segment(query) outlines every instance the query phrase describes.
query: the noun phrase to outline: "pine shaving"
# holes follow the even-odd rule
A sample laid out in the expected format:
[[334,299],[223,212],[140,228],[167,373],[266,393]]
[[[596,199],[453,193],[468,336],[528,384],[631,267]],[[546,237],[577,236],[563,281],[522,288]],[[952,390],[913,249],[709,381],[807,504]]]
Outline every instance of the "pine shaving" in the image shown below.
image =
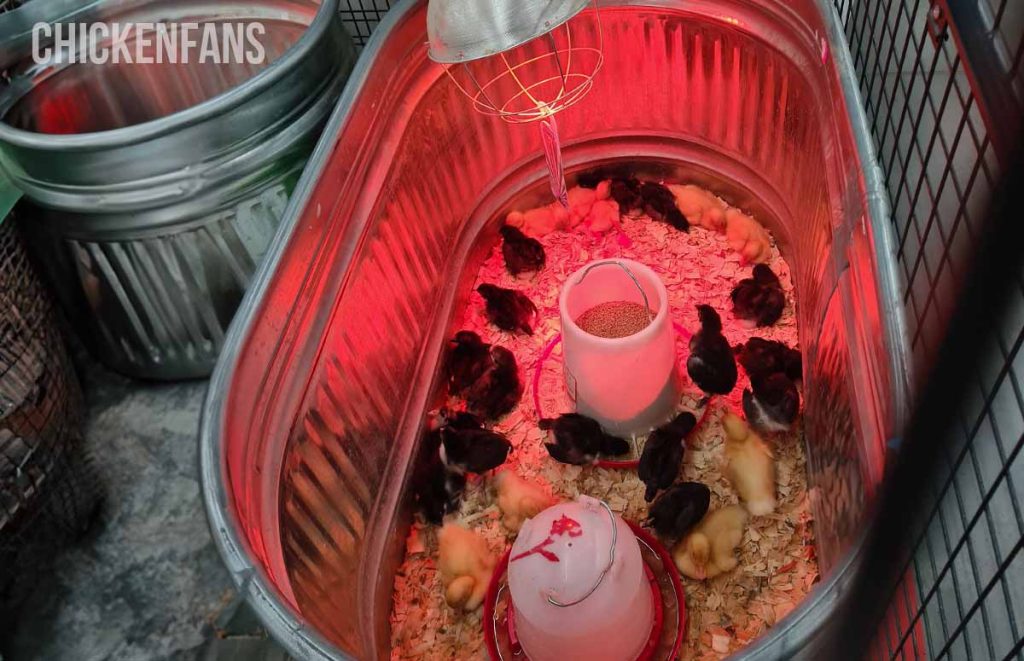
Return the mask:
[[[499,244],[493,248],[479,271],[476,284],[491,283],[524,291],[539,308],[539,320],[533,336],[507,334],[487,324],[480,296],[474,292],[458,327],[474,330],[486,341],[504,346],[515,352],[527,389],[519,406],[496,425],[516,447],[506,466],[565,500],[584,494],[605,500],[614,511],[635,522],[647,515],[642,486],[634,471],[567,466],[552,461],[543,446],[545,434],[539,430],[530,382],[543,349],[559,331],[558,295],[568,275],[591,260],[622,256],[649,265],[661,276],[669,292],[673,319],[693,332],[699,327],[695,306],[707,302],[721,312],[725,335],[733,346],[756,335],[798,346],[798,335],[790,270],[773,241],[769,266],[780,277],[789,302],[780,321],[770,328],[750,329],[732,315],[730,292],[751,271],[729,247],[724,236],[695,226],[687,235],[645,216],[623,217],[621,231],[595,237],[580,226],[575,232],[555,232],[540,239],[547,253],[547,267],[537,274],[515,278],[505,268]],[[803,429],[771,439],[777,462],[779,507],[773,515],[752,519],[739,551],[740,565],[735,571],[705,582],[682,578],[687,597],[688,631],[680,659],[719,659],[750,644],[789,613],[807,594],[818,580],[806,479]],[[396,574],[391,617],[392,661],[419,659],[488,659],[482,632],[481,611],[457,613],[445,605],[436,566],[436,529],[418,519],[410,531],[406,558]],[[720,468],[724,436],[719,420],[728,407],[740,412],[742,391],[749,385],[741,369],[739,384],[728,398],[717,398],[706,421],[690,440],[681,478],[705,483],[712,490],[712,509],[739,502]],[[476,478],[469,482],[457,520],[482,535],[497,557],[515,540],[502,526],[492,490],[484,479]],[[545,417],[572,411],[561,374],[561,352],[556,349],[544,366],[538,394]],[[684,393],[680,408],[693,411],[702,394],[690,383]],[[684,337],[677,341],[681,365],[688,354]],[[643,438],[632,440],[642,449]]]

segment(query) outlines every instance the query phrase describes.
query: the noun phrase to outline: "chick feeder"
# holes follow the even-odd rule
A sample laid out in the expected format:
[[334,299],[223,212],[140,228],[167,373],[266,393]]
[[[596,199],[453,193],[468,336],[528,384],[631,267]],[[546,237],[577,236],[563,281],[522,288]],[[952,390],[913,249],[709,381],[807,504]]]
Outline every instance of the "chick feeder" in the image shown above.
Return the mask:
[[676,658],[685,630],[685,602],[677,571],[668,553],[647,532],[615,515],[606,503],[583,495],[575,502],[556,504],[525,523],[514,544],[496,568],[485,603],[484,622],[486,642],[492,659],[527,659],[531,661],[558,661],[571,658],[585,658],[592,661],[655,660]]
[[[670,318],[667,289],[655,272],[645,265],[627,259],[612,259],[592,262],[570,276],[563,287],[559,301],[566,388],[579,413],[597,420],[608,433],[623,436],[645,433],[669,419],[677,407],[681,392],[675,345],[675,329]],[[619,338],[598,337],[580,328],[577,321],[584,313],[602,304],[618,302],[643,305],[649,324],[639,332]]]

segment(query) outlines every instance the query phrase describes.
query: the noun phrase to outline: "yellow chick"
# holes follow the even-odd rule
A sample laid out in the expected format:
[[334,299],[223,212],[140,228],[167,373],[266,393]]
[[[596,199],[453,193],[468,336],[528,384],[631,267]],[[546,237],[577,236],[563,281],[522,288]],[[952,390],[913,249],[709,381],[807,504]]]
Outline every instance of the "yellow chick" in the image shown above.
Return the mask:
[[775,488],[775,464],[770,450],[760,436],[751,430],[747,422],[732,413],[727,413],[723,418],[723,426],[726,435],[724,452],[725,462],[725,474],[750,513],[755,516],[762,516],[772,513],[776,507]]
[[739,564],[734,552],[742,540],[747,519],[747,513],[743,508],[733,505],[709,513],[673,550],[673,558],[678,568],[685,576],[699,580],[711,579],[734,568]]
[[445,591],[445,600],[450,607],[473,611],[480,607],[487,591],[496,561],[483,538],[469,530],[455,523],[446,523],[438,534],[439,557],[438,568]]
[[[569,209],[565,209],[558,201],[526,211],[511,211],[506,218],[506,223],[533,237],[542,237],[556,231],[564,231],[574,228],[585,220],[589,220],[593,216],[592,211],[598,203],[609,199],[611,181],[605,181],[598,185],[596,189],[589,189],[577,186],[567,190]],[[605,208],[600,211],[602,218],[607,217],[609,211]],[[616,205],[616,223],[618,218]]]
[[593,189],[589,189],[577,186],[572,188],[567,191],[567,195],[569,206],[570,217],[582,219],[588,215],[592,206],[597,200],[597,192]]
[[766,263],[770,257],[770,245],[768,233],[759,223],[750,216],[737,209],[731,208],[725,211],[726,229],[726,237],[731,249],[741,254],[746,263]]
[[602,234],[618,227],[621,215],[620,214],[618,203],[611,199],[595,201],[587,218],[587,226],[590,231],[595,233]]
[[692,185],[685,185],[671,184],[667,186],[675,196],[677,206],[690,223],[716,232],[726,232],[726,205],[717,197],[705,189]]
[[505,470],[496,476],[497,505],[503,514],[502,524],[510,531],[518,531],[526,520],[533,517],[554,504],[555,500],[537,485],[521,478],[511,470]]
[[526,234],[533,237],[542,237],[555,231],[562,230],[568,226],[569,220],[569,212],[558,203],[533,209],[523,212],[516,211],[510,212],[506,218],[506,223],[521,230]]

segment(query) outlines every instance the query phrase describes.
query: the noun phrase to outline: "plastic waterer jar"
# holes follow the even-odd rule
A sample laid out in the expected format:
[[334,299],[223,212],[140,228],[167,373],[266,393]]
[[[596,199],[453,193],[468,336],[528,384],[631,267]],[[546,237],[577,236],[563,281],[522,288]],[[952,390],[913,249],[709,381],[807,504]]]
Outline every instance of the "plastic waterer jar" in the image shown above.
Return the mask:
[[[675,332],[670,318],[667,291],[657,274],[647,266],[628,259],[610,259],[592,262],[571,275],[563,287],[559,302],[563,340],[564,368],[567,390],[576,403],[577,412],[595,419],[610,433],[624,435],[647,432],[669,418],[678,403],[680,388],[675,349]],[[638,333],[622,338],[605,338],[586,333],[575,321],[585,312],[601,304],[620,301],[635,303],[647,306],[652,322]]]
[[586,659],[590,661],[619,661],[636,659],[643,651],[650,637],[654,623],[654,606],[638,541],[628,525],[599,500],[582,495],[577,501],[553,506],[524,524],[511,551],[508,574],[517,637],[530,661],[562,661],[566,659]]

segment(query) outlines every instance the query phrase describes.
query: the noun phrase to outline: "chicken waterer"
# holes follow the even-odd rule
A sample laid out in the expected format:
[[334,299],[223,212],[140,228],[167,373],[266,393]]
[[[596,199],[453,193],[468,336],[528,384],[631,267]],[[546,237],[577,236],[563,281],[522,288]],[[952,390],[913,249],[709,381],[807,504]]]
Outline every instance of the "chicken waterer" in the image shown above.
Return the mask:
[[524,524],[510,553],[508,565],[508,581],[518,640],[529,661],[554,661],[571,658],[612,661],[638,658],[647,646],[656,623],[651,589],[638,541],[628,525],[601,501],[582,495],[578,501],[552,506]]
[[[608,433],[623,435],[645,433],[668,419],[679,402],[680,382],[676,359],[675,332],[669,313],[667,290],[657,274],[647,266],[628,259],[611,259],[592,262],[571,275],[563,286],[559,301],[566,386],[569,396],[575,401],[577,412],[595,418]],[[576,324],[581,315],[602,303],[626,302],[643,305],[651,322],[639,332],[620,338],[597,337]]]

